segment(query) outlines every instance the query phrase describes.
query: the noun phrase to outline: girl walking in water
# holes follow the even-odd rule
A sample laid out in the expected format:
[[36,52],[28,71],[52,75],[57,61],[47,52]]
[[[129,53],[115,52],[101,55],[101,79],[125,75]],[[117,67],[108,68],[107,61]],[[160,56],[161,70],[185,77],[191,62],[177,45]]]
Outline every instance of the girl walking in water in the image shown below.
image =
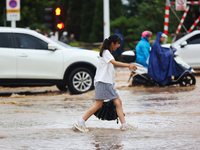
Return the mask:
[[124,115],[122,106],[122,102],[118,94],[114,88],[115,79],[115,75],[114,66],[125,67],[129,67],[127,68],[135,70],[138,68],[134,65],[120,62],[116,61],[115,60],[111,53],[112,50],[116,50],[120,45],[121,39],[119,36],[115,35],[111,35],[109,38],[105,39],[102,46],[100,50],[100,57],[96,72],[95,79],[94,77],[95,93],[95,103],[85,114],[78,122],[74,124],[75,128],[82,132],[86,132],[89,131],[86,127],[85,123],[88,119],[91,116],[98,110],[102,107],[103,101],[108,99],[112,99],[116,106],[116,108],[117,114],[122,125],[120,128],[122,130],[133,130],[138,128],[129,124],[127,124]]

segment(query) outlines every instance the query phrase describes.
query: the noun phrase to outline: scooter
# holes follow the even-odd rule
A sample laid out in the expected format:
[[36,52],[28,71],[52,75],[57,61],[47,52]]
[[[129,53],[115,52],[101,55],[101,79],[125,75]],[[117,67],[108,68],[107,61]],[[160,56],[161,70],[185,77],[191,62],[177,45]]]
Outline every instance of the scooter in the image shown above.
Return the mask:
[[182,67],[184,71],[180,76],[176,77],[172,77],[172,81],[169,83],[165,85],[159,83],[154,80],[148,76],[148,69],[143,66],[140,64],[135,62],[136,58],[136,52],[134,49],[133,51],[131,50],[123,52],[121,56],[123,62],[125,62],[133,64],[137,67],[137,69],[136,71],[132,70],[128,81],[129,82],[132,77],[132,85],[135,86],[140,85],[151,86],[168,86],[178,84],[181,86],[194,85],[196,84],[196,79],[194,75],[192,73],[196,72],[192,69],[190,71],[188,70],[190,67],[187,63],[182,60],[175,48],[172,47],[174,46],[170,46],[169,51],[170,49],[170,53],[174,53],[174,58],[177,63]]

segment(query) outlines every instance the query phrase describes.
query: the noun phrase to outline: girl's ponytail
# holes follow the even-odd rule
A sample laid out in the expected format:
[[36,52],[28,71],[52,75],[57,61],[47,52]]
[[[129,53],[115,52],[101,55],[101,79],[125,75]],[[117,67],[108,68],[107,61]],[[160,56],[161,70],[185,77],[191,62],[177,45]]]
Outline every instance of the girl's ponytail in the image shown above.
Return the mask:
[[117,35],[111,35],[110,37],[105,39],[100,50],[100,57],[102,57],[102,54],[104,50],[109,50],[111,52],[110,48],[110,44],[113,42],[115,45],[118,41],[119,44],[121,42],[121,38]]
[[109,50],[110,52],[110,46],[109,39],[107,37],[104,41],[100,50],[100,57],[102,57],[102,54],[105,49]]

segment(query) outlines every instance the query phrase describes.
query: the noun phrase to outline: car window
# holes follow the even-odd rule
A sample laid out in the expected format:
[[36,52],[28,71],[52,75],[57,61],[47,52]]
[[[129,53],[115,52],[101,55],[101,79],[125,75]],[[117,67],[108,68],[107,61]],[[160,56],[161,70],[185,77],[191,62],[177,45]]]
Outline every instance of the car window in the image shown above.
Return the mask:
[[200,34],[198,34],[188,39],[187,42],[189,44],[200,44]]
[[47,43],[42,40],[31,35],[25,34],[15,33],[16,47],[16,48],[29,49],[39,49],[48,50],[48,43]]
[[12,45],[11,38],[11,34],[9,33],[0,33],[0,49],[1,47],[6,48],[13,48]]

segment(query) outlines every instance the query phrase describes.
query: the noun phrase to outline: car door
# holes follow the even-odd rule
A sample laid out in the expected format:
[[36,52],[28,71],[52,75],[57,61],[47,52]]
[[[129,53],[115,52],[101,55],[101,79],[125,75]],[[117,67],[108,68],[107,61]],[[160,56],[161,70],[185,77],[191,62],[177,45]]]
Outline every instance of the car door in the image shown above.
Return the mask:
[[14,34],[16,46],[17,60],[17,78],[28,79],[60,79],[64,77],[60,75],[62,74],[63,62],[62,51],[60,50],[56,50],[54,51],[48,50],[48,43],[35,36],[28,34],[20,33],[16,33]]
[[196,67],[200,67],[200,34],[197,34],[191,37],[186,40],[187,41],[187,45],[183,46],[185,47],[180,48],[180,51],[179,52],[184,61],[188,63],[189,64],[191,65],[189,66]]
[[16,55],[16,51],[13,45],[13,41],[11,33],[7,32],[3,32],[5,33],[0,33],[0,78],[10,78],[15,79],[17,75],[17,64]]

